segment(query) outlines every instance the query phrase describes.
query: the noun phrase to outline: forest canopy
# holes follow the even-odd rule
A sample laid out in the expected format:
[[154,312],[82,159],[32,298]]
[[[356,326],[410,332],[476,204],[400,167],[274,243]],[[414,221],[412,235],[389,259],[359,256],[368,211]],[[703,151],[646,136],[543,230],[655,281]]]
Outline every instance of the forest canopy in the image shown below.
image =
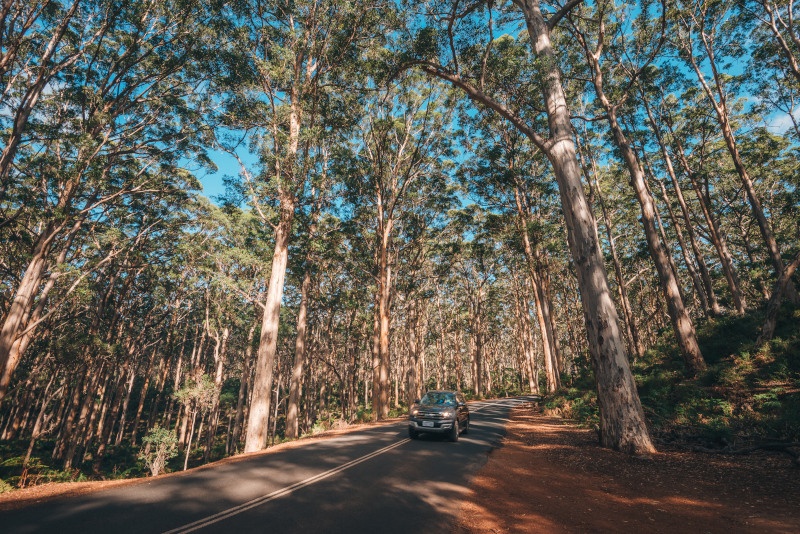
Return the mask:
[[[0,7],[0,444],[6,467],[50,466],[60,473],[106,473],[119,458],[134,471],[141,445],[162,445],[186,467],[339,425],[395,417],[429,389],[459,389],[473,398],[526,393],[549,395],[595,426],[602,445],[630,453],[651,453],[662,430],[695,426],[704,417],[679,418],[678,403],[710,407],[717,431],[797,440],[800,430],[797,267],[800,263],[800,124],[800,35],[794,3],[765,0],[560,1],[218,0],[7,0]],[[237,163],[220,196],[205,197],[200,181],[216,171],[222,156]],[[752,391],[748,401],[725,396],[739,381]]]

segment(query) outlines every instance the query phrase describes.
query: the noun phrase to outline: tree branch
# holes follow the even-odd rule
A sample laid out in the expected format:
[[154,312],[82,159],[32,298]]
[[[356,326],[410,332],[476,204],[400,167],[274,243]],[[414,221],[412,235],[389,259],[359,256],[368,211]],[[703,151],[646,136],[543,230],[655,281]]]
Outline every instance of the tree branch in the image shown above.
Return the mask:
[[554,28],[558,23],[564,17],[575,7],[583,2],[583,0],[571,0],[566,4],[557,12],[553,15],[547,23],[548,30],[552,32]]

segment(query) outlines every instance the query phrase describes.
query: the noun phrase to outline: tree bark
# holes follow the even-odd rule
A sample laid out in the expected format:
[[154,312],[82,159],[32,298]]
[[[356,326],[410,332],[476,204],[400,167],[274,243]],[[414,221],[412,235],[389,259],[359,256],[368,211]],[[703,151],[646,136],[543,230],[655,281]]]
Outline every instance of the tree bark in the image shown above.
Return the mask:
[[656,214],[654,201],[647,187],[644,173],[640,161],[623,131],[617,116],[617,106],[612,104],[605,93],[602,69],[600,63],[603,43],[599,42],[593,52],[581,35],[577,33],[584,46],[587,60],[592,71],[593,83],[598,102],[606,112],[606,118],[612,133],[612,138],[624,161],[641,210],[641,219],[650,253],[657,270],[677,344],[690,373],[695,374],[705,369],[706,365],[697,341],[693,323],[684,305],[679,286],[666,246],[659,237],[655,221]]
[[286,438],[295,439],[299,436],[299,424],[298,419],[300,398],[302,393],[302,385],[303,371],[305,363],[307,319],[308,294],[311,281],[310,269],[306,268],[301,288],[301,297],[297,320],[297,332],[294,361],[290,381],[290,386],[286,417]]
[[294,213],[294,198],[288,197],[281,199],[281,217],[275,232],[275,245],[258,351],[252,397],[250,406],[244,452],[253,452],[266,448],[268,436],[268,423],[272,390],[273,370],[277,348],[281,303],[288,258],[288,247]]
[[550,31],[542,15],[538,0],[514,0],[523,12],[528,30],[537,55],[548,68],[543,85],[543,89],[551,136],[546,154],[553,167],[558,183],[571,253],[577,272],[589,343],[594,363],[600,409],[600,441],[604,446],[633,453],[650,453],[654,451],[644,420],[644,415],[629,366],[618,325],[619,321],[608,284],[599,245],[596,240],[594,218],[584,193],[577,161],[568,108],[555,55],[550,40]]
[[625,325],[630,349],[632,349],[636,358],[643,358],[645,350],[631,306],[628,294],[627,286],[617,251],[612,222],[598,182],[598,176],[593,155],[589,152],[587,157],[592,166],[592,173],[590,177],[588,165],[583,165],[587,183],[594,187],[594,193],[601,208],[606,236],[611,254],[621,303],[625,319]]
[[233,429],[230,440],[230,450],[238,450],[238,446],[244,420],[244,408],[247,400],[248,384],[250,375],[254,336],[257,325],[257,319],[251,326],[248,333],[246,349],[242,364],[242,374],[240,380],[240,386],[238,396],[235,419]]
[[469,97],[499,114],[511,123],[545,153],[553,168],[558,185],[570,250],[576,269],[584,313],[588,340],[595,372],[600,410],[600,440],[603,446],[633,453],[649,453],[654,451],[645,423],[643,412],[628,361],[596,234],[594,217],[583,190],[572,134],[569,111],[555,54],[550,39],[550,30],[542,14],[539,0],[513,0],[524,16],[531,42],[544,70],[541,86],[551,137],[545,140],[521,117],[484,93],[457,74],[428,62],[418,63],[423,71],[447,81],[465,92]]

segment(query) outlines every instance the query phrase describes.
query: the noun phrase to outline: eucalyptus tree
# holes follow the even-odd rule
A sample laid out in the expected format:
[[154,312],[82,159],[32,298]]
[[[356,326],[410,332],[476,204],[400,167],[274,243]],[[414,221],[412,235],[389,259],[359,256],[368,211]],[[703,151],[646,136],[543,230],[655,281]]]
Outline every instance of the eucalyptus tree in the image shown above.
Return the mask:
[[[80,22],[74,20],[85,14],[86,3],[80,0],[64,3],[54,0],[19,1],[11,0],[4,2],[0,11],[0,101],[5,109],[1,120],[7,131],[6,143],[0,156],[0,203],[12,185],[11,169],[19,148],[24,143],[30,118],[49,85],[58,80],[59,75],[76,62],[85,51],[84,47],[97,39],[98,33],[80,36]],[[71,42],[76,37],[89,37],[78,46]]]
[[[631,17],[624,10],[621,14],[612,0],[595,3],[591,8],[585,7],[568,15],[570,33],[574,35],[584,54],[596,103],[611,131],[613,141],[625,164],[641,210],[641,219],[652,260],[655,264],[678,346],[690,372],[695,375],[706,367],[697,339],[692,319],[683,301],[677,276],[670,263],[670,255],[666,244],[660,238],[656,222],[656,209],[654,200],[648,187],[642,162],[622,124],[622,114],[632,112],[624,107],[631,97],[635,80],[660,53],[667,29],[666,12],[662,10],[658,33],[655,37],[648,32],[637,31],[637,26],[651,27],[654,22],[645,8],[638,17]],[[633,29],[625,21],[630,18],[635,20]]]
[[760,50],[754,53],[753,57],[772,65],[779,64],[782,71],[796,82],[800,82],[800,34],[796,25],[798,10],[793,0],[786,2],[779,2],[772,0],[742,0],[737,2],[737,6],[744,14],[760,23],[760,31],[754,35],[760,42]]
[[[466,305],[468,313],[468,323],[467,330],[470,335],[471,363],[471,373],[473,388],[476,395],[482,396],[491,393],[491,368],[488,364],[487,359],[492,321],[491,312],[494,282],[498,277],[501,266],[497,252],[500,245],[491,234],[487,221],[490,217],[476,209],[472,204],[459,213],[457,223],[462,229],[462,237],[463,243],[456,246],[457,255],[453,267],[458,274],[457,282],[461,287],[466,298]],[[471,239],[466,239],[466,235],[475,232]]]
[[[293,222],[298,204],[305,197],[314,146],[305,144],[321,132],[348,118],[347,108],[354,93],[345,89],[347,76],[363,53],[383,38],[382,27],[392,9],[386,1],[357,2],[311,1],[291,2],[252,0],[231,5],[233,19],[237,25],[236,36],[231,41],[231,52],[222,63],[228,72],[221,87],[230,96],[226,123],[232,128],[248,130],[260,158],[260,172],[252,174],[243,168],[243,177],[247,181],[253,208],[273,230],[275,243],[265,304],[244,451],[260,450],[266,446],[273,376],[280,323],[280,312]],[[339,112],[339,118],[334,121],[334,112]]]
[[[434,80],[427,80],[412,72],[384,89],[378,90],[366,100],[359,134],[339,164],[348,166],[345,176],[348,200],[361,220],[374,219],[374,273],[376,285],[373,378],[373,417],[380,419],[388,417],[389,405],[391,303],[394,281],[393,273],[398,259],[398,227],[408,222],[413,211],[428,198],[436,198],[447,191],[444,173],[448,165],[451,148],[452,106],[447,106],[447,87]],[[400,230],[415,231],[411,224]]]
[[[726,230],[721,224],[722,209],[715,206],[715,199],[711,196],[710,175],[706,162],[708,158],[709,146],[716,134],[717,128],[704,110],[703,102],[697,102],[697,92],[692,89],[685,91],[675,87],[676,94],[661,94],[658,100],[659,118],[668,134],[665,140],[674,156],[685,179],[688,179],[697,201],[697,209],[702,215],[701,220],[705,221],[705,233],[717,253],[731,296],[732,303],[737,312],[743,313],[747,306],[747,299],[739,277],[733,252],[729,245]],[[664,75],[658,77],[657,82],[662,88],[674,88],[674,76]],[[703,229],[696,216],[695,223],[698,230]],[[683,102],[683,107],[678,106],[678,102]]]
[[[535,304],[534,308],[542,340],[543,358],[547,381],[547,390],[552,393],[561,387],[560,347],[556,312],[549,289],[549,271],[551,243],[563,235],[553,235],[553,226],[548,216],[556,203],[554,186],[542,179],[544,158],[538,150],[519,132],[493,114],[482,113],[474,117],[475,128],[472,147],[476,157],[461,167],[459,172],[468,181],[470,191],[480,199],[490,212],[513,215],[507,219],[516,230],[521,251],[524,257]],[[509,53],[514,49],[514,44],[504,43]]]
[[[659,76],[654,76],[658,69],[645,69],[636,84],[649,126],[659,151],[664,169],[668,176],[680,209],[683,221],[679,222],[676,217],[672,216],[674,226],[677,234],[686,265],[705,312],[718,316],[722,311],[715,292],[712,278],[693,223],[688,203],[684,195],[674,160],[666,140],[666,128],[661,124],[660,107],[649,102],[658,102],[660,88],[655,85]],[[738,288],[735,284],[731,289],[737,313],[744,314],[744,305],[738,292]],[[695,268],[680,230],[681,226],[685,228],[697,268]],[[667,207],[672,213],[664,184],[659,181]]]
[[[742,156],[736,133],[736,118],[734,114],[732,99],[736,97],[737,76],[726,75],[724,68],[726,61],[739,60],[746,52],[743,44],[750,26],[741,23],[744,19],[734,16],[735,5],[720,1],[702,2],[692,0],[679,2],[671,14],[675,22],[672,42],[679,55],[693,71],[700,86],[715,114],[728,152],[743,189],[753,217],[758,225],[765,248],[774,270],[776,278],[780,276],[784,268],[780,245],[775,236],[763,204],[763,200],[746,162]],[[796,303],[800,297],[791,283],[787,288],[787,294]]]
[[[600,407],[600,440],[605,446],[632,452],[650,452],[654,450],[647,431],[641,406],[631,372],[595,229],[595,219],[584,192],[574,143],[570,112],[559,66],[560,50],[554,45],[553,34],[562,18],[582,0],[575,0],[549,8],[538,0],[519,0],[497,3],[454,1],[427,2],[414,8],[425,17],[410,16],[410,31],[414,32],[413,46],[401,61],[403,66],[414,67],[450,83],[461,90],[475,103],[500,115],[528,138],[548,158],[558,185],[571,254],[575,265],[583,305],[587,336],[594,366]],[[520,22],[525,30],[516,38],[526,44],[527,55],[519,61],[521,73],[534,73],[533,77],[496,77],[494,71],[495,47],[500,39],[508,39]],[[496,91],[497,86],[517,88],[513,100]],[[497,38],[495,32],[504,32]]]
[[[5,394],[14,371],[21,358],[22,335],[34,331],[42,318],[35,319],[35,308],[47,306],[48,293],[54,286],[46,282],[48,278],[56,284],[73,283],[61,273],[78,235],[111,205],[124,202],[150,191],[193,187],[193,179],[180,167],[182,157],[205,161],[199,141],[206,135],[199,119],[204,103],[202,94],[196,92],[198,78],[191,65],[208,50],[210,23],[215,17],[214,8],[202,2],[84,2],[76,2],[77,11],[67,19],[66,30],[56,23],[47,27],[53,39],[60,30],[68,33],[70,46],[58,46],[48,63],[63,66],[47,83],[54,90],[41,93],[29,113],[36,118],[35,124],[29,120],[13,154],[7,179],[8,186],[1,208],[9,223],[2,228],[4,240],[8,235],[25,242],[23,268],[5,283],[13,296],[4,311],[0,333],[0,400]],[[79,277],[97,265],[80,264]],[[16,84],[9,91],[26,91],[27,84]],[[55,17],[58,10],[47,13]]]

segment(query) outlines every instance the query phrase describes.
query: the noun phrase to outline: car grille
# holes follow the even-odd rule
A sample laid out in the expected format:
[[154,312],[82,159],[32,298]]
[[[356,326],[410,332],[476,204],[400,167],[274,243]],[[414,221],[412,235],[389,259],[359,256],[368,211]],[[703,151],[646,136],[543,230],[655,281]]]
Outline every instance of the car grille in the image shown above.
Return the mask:
[[419,418],[434,419],[444,419],[442,412],[432,411],[428,411],[420,410],[417,415]]

